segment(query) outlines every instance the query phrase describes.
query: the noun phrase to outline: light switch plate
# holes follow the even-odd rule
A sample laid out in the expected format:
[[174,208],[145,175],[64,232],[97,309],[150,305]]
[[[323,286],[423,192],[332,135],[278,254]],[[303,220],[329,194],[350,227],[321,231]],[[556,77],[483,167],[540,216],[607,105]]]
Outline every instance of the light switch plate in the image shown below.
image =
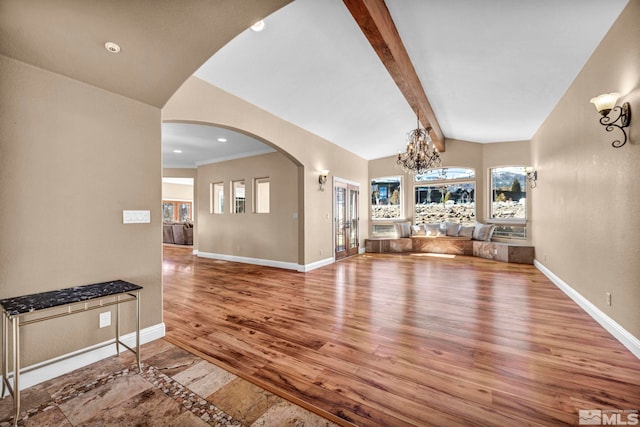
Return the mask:
[[150,216],[150,210],[123,210],[123,224],[147,223],[151,223]]
[[99,318],[99,327],[102,328],[107,327],[111,325],[111,313],[112,312],[108,311],[106,312],[100,313]]

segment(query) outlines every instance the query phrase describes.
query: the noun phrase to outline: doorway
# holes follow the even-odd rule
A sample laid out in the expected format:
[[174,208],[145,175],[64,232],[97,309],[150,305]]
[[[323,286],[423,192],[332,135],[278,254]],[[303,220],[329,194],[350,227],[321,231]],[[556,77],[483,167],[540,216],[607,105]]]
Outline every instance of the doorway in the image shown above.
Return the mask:
[[335,260],[358,254],[359,250],[359,185],[335,180],[334,183],[334,213],[335,235]]

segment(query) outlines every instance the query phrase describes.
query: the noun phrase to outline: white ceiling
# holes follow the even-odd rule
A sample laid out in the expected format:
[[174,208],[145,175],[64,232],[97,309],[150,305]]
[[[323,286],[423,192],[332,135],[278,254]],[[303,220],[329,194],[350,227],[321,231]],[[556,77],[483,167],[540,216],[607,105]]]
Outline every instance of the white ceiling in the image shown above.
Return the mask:
[[189,178],[167,177],[163,177],[162,180],[163,183],[169,184],[184,185],[193,186],[194,180],[193,178]]
[[[478,142],[518,141],[530,139],[574,79],[626,4],[628,0],[546,0],[524,1],[501,0],[385,0],[446,137]],[[244,31],[215,54],[196,72],[196,76],[367,159],[373,159],[396,154],[403,146],[406,132],[415,126],[415,116],[341,0],[297,0],[267,17],[264,32]],[[168,127],[162,141],[178,145],[183,140],[196,147],[199,141],[213,147],[201,126],[182,125],[179,131]],[[189,160],[201,161],[229,156],[229,151],[219,153],[215,150]]]
[[[276,151],[273,148],[253,138],[231,130],[211,126],[180,123],[162,123],[162,146],[163,168],[193,168],[199,165],[258,155]],[[175,153],[174,150],[181,150],[181,153]],[[218,141],[219,137],[227,141]]]

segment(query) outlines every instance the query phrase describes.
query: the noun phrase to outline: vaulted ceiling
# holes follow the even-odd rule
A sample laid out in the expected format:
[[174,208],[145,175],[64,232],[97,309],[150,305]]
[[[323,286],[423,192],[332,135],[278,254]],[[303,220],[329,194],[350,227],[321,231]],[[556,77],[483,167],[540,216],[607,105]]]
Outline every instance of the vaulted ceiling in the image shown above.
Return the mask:
[[[525,1],[497,0],[385,0],[386,5],[431,104],[445,137],[483,143],[529,140],[566,90],[626,4],[628,0],[547,0]],[[367,159],[373,159],[395,154],[403,147],[405,134],[416,125],[415,114],[364,35],[342,0],[296,0],[265,19],[266,27],[261,33],[245,31],[212,56],[194,75],[205,80]]]
[[[97,1],[91,0],[0,0],[0,54],[161,108],[185,79],[192,74],[369,160],[395,154],[403,146],[405,133],[415,126],[416,115],[342,0],[219,0],[215,1],[175,0]],[[629,0],[388,0],[384,1],[445,137],[485,143],[530,139],[573,80]],[[179,128],[174,124],[164,124],[165,143],[179,145],[181,140],[200,141],[198,161],[234,156],[209,142],[218,137],[220,129]],[[166,166],[195,166],[193,158],[179,160],[167,146],[164,150]],[[117,56],[104,50],[105,41],[116,41],[123,49]],[[258,33],[245,29],[265,15],[266,29]],[[381,0],[355,0],[367,4]]]

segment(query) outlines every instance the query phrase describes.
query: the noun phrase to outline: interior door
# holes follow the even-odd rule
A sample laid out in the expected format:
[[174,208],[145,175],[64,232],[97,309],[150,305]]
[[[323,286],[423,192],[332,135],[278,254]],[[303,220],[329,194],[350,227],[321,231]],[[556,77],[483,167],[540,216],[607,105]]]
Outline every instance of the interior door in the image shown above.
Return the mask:
[[359,186],[342,182],[336,181],[334,185],[334,212],[335,234],[335,258],[339,259],[359,253]]
[[347,245],[347,255],[349,256],[358,254],[359,248],[359,187],[351,185],[348,186],[348,209],[349,213],[347,219],[349,223]]

